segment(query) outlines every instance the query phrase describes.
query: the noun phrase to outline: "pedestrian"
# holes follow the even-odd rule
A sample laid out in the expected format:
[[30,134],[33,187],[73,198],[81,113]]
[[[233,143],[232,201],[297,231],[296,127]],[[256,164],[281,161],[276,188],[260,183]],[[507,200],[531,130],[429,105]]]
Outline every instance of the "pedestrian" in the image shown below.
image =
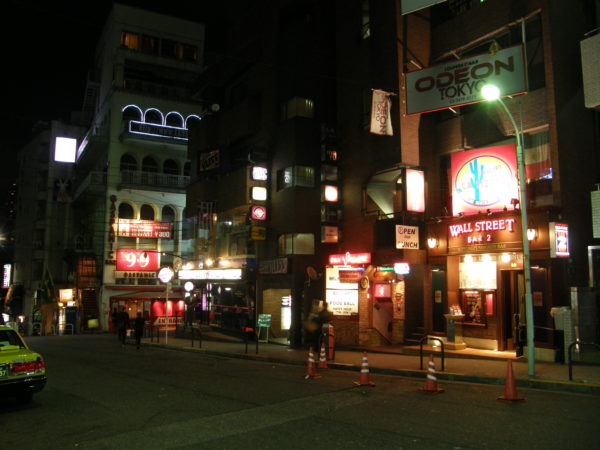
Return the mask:
[[119,333],[118,332],[117,323],[118,319],[118,315],[119,315],[117,307],[114,307],[114,308],[111,315],[112,320],[112,324],[115,334]]
[[140,347],[141,337],[142,339],[145,323],[145,322],[141,312],[138,312],[136,317],[134,320],[134,331],[136,348],[139,349]]
[[126,336],[129,325],[129,314],[125,311],[125,307],[122,306],[118,314],[117,319],[117,328],[118,338],[123,347],[125,344]]

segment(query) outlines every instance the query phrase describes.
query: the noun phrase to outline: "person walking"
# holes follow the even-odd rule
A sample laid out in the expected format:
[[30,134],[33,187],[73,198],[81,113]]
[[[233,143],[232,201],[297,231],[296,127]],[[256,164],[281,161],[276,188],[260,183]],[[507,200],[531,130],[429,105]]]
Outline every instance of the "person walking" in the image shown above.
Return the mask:
[[142,338],[145,324],[145,322],[141,312],[138,312],[136,317],[134,320],[134,331],[136,348],[138,349],[140,348],[141,338]]
[[117,317],[117,328],[118,338],[123,347],[125,344],[127,330],[129,327],[129,314],[125,311],[125,307],[121,306],[120,310]]

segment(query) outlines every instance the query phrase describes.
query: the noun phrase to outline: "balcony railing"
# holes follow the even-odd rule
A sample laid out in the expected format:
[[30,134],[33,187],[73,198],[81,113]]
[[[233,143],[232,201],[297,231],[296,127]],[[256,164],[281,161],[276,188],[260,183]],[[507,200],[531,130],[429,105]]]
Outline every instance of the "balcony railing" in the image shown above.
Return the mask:
[[131,171],[125,170],[120,172],[120,185],[134,186],[136,187],[178,189],[185,189],[189,183],[190,176],[188,176],[140,171]]

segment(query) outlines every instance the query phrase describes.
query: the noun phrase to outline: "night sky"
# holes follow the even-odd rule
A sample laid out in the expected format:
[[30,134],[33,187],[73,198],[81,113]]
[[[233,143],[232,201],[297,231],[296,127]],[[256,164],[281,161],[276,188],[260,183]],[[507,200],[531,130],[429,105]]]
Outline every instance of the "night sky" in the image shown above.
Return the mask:
[[[103,25],[114,1],[107,0],[69,1],[6,0],[0,4],[4,24],[1,28],[4,88],[0,120],[0,152],[2,156],[0,167],[0,195],[4,194],[16,175],[16,151],[29,139],[32,127],[38,120],[68,119],[70,112],[81,108],[87,75],[92,66],[94,50]],[[186,1],[182,0],[153,1],[149,0],[124,0],[120,3],[204,23],[207,27],[207,46],[210,46],[210,30],[216,21],[215,2],[211,0]]]

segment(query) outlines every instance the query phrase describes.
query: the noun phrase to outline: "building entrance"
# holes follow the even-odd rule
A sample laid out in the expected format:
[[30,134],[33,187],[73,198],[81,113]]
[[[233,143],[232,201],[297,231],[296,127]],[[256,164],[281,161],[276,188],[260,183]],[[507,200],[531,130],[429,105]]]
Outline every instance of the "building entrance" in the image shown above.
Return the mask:
[[502,303],[503,311],[498,315],[502,322],[499,328],[501,335],[498,341],[500,351],[507,350],[515,350],[518,356],[522,354],[523,338],[521,331],[525,322],[525,284],[523,271],[501,270],[502,296],[503,299]]

